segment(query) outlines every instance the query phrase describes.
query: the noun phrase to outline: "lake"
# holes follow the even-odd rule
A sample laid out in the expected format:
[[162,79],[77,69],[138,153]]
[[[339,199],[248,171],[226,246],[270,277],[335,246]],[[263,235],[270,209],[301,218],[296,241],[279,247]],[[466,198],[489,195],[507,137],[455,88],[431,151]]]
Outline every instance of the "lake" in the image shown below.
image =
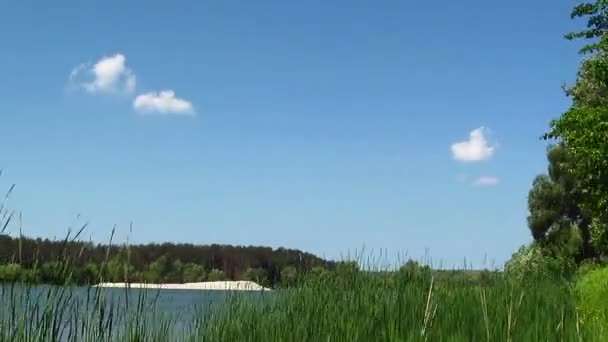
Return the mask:
[[262,303],[273,297],[273,292],[240,291],[131,289],[118,288],[62,287],[38,285],[29,286],[0,284],[0,326],[4,332],[0,332],[0,340],[5,337],[6,327],[19,327],[33,334],[48,333],[48,329],[55,329],[53,333],[60,335],[60,340],[73,340],[75,335],[88,334],[94,330],[111,330],[117,334],[128,325],[130,320],[157,328],[156,324],[162,322],[171,333],[179,335],[191,329],[194,321],[199,320],[198,325],[205,324],[200,321],[206,317],[220,313],[228,301],[236,299],[240,302]]

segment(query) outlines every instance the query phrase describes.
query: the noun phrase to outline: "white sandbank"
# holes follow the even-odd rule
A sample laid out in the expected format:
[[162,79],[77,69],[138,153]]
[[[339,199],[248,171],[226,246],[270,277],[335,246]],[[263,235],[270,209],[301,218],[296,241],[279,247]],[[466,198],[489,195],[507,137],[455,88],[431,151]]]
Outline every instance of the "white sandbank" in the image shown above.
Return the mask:
[[177,284],[161,284],[139,283],[100,283],[92,287],[117,288],[121,288],[152,289],[184,290],[210,290],[233,291],[273,291],[270,289],[251,281],[214,281],[210,282],[201,282]]

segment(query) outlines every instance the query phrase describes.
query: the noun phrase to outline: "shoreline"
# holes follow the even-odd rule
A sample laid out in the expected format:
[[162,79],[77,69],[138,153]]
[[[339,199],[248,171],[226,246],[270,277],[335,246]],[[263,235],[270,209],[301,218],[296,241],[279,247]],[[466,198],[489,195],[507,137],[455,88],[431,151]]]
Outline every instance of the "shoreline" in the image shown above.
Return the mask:
[[178,290],[203,290],[226,291],[272,291],[272,289],[264,287],[252,281],[213,281],[209,282],[196,282],[177,284],[179,283],[165,283],[161,284],[147,283],[117,283],[105,282],[94,285],[91,287],[104,288],[122,288],[145,289],[155,289]]

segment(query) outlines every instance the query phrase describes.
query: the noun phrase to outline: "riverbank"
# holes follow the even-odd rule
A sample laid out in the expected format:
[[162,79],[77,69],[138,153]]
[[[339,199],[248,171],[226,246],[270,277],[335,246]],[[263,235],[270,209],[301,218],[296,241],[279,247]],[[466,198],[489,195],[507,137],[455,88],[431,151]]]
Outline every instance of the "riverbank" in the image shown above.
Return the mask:
[[187,290],[207,290],[230,291],[272,291],[272,289],[264,287],[252,281],[213,281],[211,282],[200,282],[177,284],[161,284],[139,283],[101,283],[93,286],[93,287],[114,288],[126,288],[124,287],[142,289],[140,288],[149,289]]

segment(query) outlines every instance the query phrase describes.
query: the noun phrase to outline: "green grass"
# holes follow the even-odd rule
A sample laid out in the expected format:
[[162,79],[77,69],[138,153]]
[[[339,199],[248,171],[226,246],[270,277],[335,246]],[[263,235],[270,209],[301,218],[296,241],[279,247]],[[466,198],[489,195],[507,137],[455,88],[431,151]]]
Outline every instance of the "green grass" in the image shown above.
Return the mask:
[[177,340],[200,341],[605,341],[607,337],[600,324],[581,321],[573,288],[569,284],[535,280],[528,283],[512,283],[496,273],[484,284],[452,280],[437,280],[428,274],[345,272],[311,277],[296,287],[261,296],[261,300],[244,300],[242,296],[232,295],[221,310],[203,312],[185,325],[177,326],[176,320],[160,311],[156,305],[156,291],[141,292],[129,299],[127,289],[121,298],[109,298],[97,289],[91,288],[85,297],[73,295],[71,287],[35,287],[24,285],[3,285],[0,290],[0,341],[173,341]]
[[532,341],[602,341],[608,338],[594,325],[580,326],[574,297],[569,285],[538,281],[528,284],[514,284],[498,276],[487,286],[473,285],[462,282],[436,282],[431,278],[398,276],[384,279],[360,273],[324,280],[312,280],[306,285],[296,289],[271,306],[255,307],[246,305],[231,307],[231,312],[208,325],[206,333],[213,340],[286,341]]

